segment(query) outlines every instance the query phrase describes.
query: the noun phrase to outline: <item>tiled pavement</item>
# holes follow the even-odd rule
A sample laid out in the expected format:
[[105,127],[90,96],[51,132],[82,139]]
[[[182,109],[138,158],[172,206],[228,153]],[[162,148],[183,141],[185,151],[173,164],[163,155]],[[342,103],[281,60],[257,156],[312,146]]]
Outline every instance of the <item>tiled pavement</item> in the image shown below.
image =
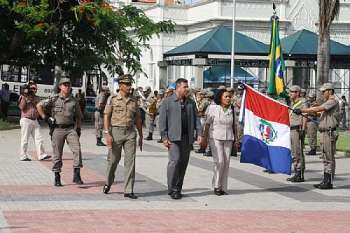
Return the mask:
[[[52,187],[53,178],[50,169],[51,161],[42,162],[38,161],[24,162],[19,161],[18,151],[19,139],[19,130],[0,131],[0,232],[13,233],[22,232],[65,233],[96,232],[100,233],[121,232],[255,232],[350,232],[348,225],[350,214],[350,158],[337,158],[337,177],[335,183],[336,189],[327,191],[315,190],[312,185],[319,180],[322,170],[322,164],[317,156],[307,158],[306,182],[301,184],[290,184],[285,181],[286,176],[263,173],[261,168],[247,164],[240,164],[237,159],[232,159],[229,180],[229,195],[218,197],[212,194],[211,182],[212,176],[212,159],[193,153],[190,162],[185,179],[184,190],[185,197],[179,201],[170,200],[166,190],[166,176],[167,154],[160,143],[145,141],[144,152],[138,152],[136,169],[137,173],[135,191],[140,198],[136,200],[125,200],[122,194],[123,186],[123,160],[117,171],[116,183],[108,195],[102,194],[101,190],[104,183],[104,176],[106,165],[106,147],[95,147],[93,129],[85,128],[81,139],[83,148],[84,164],[81,175],[86,184],[80,186],[72,184],[72,167],[71,152],[65,147],[64,164],[62,175],[64,186],[60,188]],[[47,151],[51,151],[50,144],[46,136]],[[47,136],[47,129],[42,132]]]

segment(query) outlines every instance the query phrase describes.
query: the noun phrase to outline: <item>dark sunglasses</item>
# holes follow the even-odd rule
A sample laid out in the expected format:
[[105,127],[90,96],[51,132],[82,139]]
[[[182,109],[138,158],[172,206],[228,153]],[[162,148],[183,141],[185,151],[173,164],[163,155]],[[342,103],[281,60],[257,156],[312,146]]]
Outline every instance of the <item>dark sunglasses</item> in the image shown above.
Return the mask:
[[69,83],[64,83],[61,85],[67,86],[71,86],[71,84]]

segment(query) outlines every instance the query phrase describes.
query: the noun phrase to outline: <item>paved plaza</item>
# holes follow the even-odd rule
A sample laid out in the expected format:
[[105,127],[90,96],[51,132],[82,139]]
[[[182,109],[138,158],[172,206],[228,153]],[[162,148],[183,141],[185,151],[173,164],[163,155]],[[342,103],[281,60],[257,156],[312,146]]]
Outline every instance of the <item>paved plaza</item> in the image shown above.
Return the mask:
[[[110,193],[106,195],[102,193],[105,176],[107,148],[95,146],[94,128],[87,126],[83,128],[81,140],[84,160],[82,174],[85,185],[72,184],[72,164],[71,153],[66,144],[64,158],[64,165],[62,173],[63,187],[54,187],[50,161],[36,161],[33,143],[29,146],[34,161],[27,162],[19,161],[20,129],[0,131],[0,233],[91,233],[128,232],[132,233],[153,232],[179,233],[190,232],[267,232],[271,233],[284,232],[296,233],[313,232],[334,232],[339,233],[350,232],[350,158],[337,156],[337,171],[334,190],[315,190],[313,184],[320,181],[322,170],[322,163],[318,156],[307,156],[306,182],[299,184],[292,184],[286,181],[286,175],[264,173],[262,168],[248,164],[241,164],[238,159],[232,157],[229,178],[229,196],[214,196],[211,185],[213,164],[211,157],[204,157],[200,154],[192,153],[184,182],[184,198],[180,200],[172,200],[167,194],[166,178],[167,152],[156,140],[145,141],[144,150],[137,152],[135,193],[140,197],[136,200],[124,199],[123,194],[123,160],[118,168],[116,179]],[[43,129],[47,151],[52,155],[52,151],[47,129]],[[155,138],[160,138],[156,133]]]

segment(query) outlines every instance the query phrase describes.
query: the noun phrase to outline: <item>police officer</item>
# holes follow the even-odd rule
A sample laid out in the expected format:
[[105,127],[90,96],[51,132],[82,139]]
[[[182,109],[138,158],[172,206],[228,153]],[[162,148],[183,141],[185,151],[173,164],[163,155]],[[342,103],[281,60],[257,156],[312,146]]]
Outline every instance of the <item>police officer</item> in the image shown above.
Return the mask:
[[[307,125],[307,131],[306,131],[310,148],[310,151],[306,154],[309,155],[316,155],[317,143],[317,132],[318,128],[317,119],[318,121],[317,113],[310,113],[308,114]],[[307,101],[307,107],[313,107],[318,106],[317,102],[316,101],[316,94],[312,93],[309,93]]]
[[[69,78],[64,77],[60,79],[59,84],[60,93],[38,103],[37,109],[42,118],[47,121],[51,129],[55,128],[51,134],[51,138],[53,150],[53,165],[52,169],[55,175],[55,186],[62,186],[60,176],[61,169],[63,164],[62,161],[62,154],[65,141],[67,142],[73,154],[73,161],[74,173],[73,182],[77,184],[83,184],[80,174],[80,169],[82,166],[82,161],[81,148],[79,140],[81,132],[81,113],[78,100],[71,94],[71,82]],[[46,113],[46,112],[50,113],[51,118]]]
[[[305,162],[304,155],[302,150],[303,146],[302,140],[304,131],[306,126],[306,120],[301,116],[296,114],[292,111],[290,111],[290,125],[291,147],[293,160],[293,164],[295,175],[287,179],[287,181],[296,182],[304,182],[304,178]],[[289,95],[291,102],[290,108],[294,110],[298,109],[302,109],[306,107],[305,105],[305,101],[300,97],[300,93],[301,89],[298,85],[292,85],[289,90]]]
[[103,87],[95,100],[95,119],[96,139],[97,141],[96,145],[99,146],[106,146],[102,141],[103,121],[103,115],[106,103],[108,98],[110,94],[108,89],[107,87]]
[[135,170],[136,144],[136,139],[137,137],[135,127],[136,126],[139,136],[139,146],[142,151],[143,136],[142,131],[142,122],[138,104],[136,99],[128,93],[130,92],[132,81],[133,81],[131,76],[126,74],[121,76],[118,80],[120,90],[118,94],[110,96],[107,102],[104,113],[104,132],[107,146],[113,149],[108,162],[107,171],[107,181],[103,188],[103,192],[107,195],[114,181],[116,169],[121,157],[121,152],[123,147],[125,153],[124,158],[124,197],[135,199],[138,197],[134,194]]
[[321,142],[321,150],[323,159],[324,169],[324,176],[322,182],[313,186],[320,189],[333,189],[333,177],[335,173],[335,164],[336,142],[337,134],[336,129],[339,123],[340,112],[339,103],[336,99],[334,93],[334,87],[332,83],[325,83],[320,89],[325,100],[325,101],[322,105],[304,109],[298,110],[294,110],[295,114],[308,113],[321,113],[319,125],[320,138]]

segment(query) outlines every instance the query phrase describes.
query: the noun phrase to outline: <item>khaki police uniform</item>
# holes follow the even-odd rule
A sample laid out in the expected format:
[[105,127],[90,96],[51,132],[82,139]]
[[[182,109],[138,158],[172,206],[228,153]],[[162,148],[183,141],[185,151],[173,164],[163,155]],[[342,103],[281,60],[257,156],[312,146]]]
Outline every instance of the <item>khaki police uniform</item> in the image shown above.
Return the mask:
[[112,148],[112,153],[108,162],[107,173],[107,180],[106,185],[111,186],[114,181],[116,168],[121,158],[121,153],[123,148],[125,153],[124,158],[124,193],[133,193],[133,189],[135,180],[135,168],[136,146],[136,141],[137,135],[135,125],[137,117],[140,117],[139,107],[136,99],[132,97],[125,98],[118,94],[109,97],[105,109],[104,114],[111,114],[111,134],[113,139]]
[[[293,164],[294,170],[296,174],[300,174],[302,179],[303,179],[303,173],[305,169],[305,158],[302,150],[303,150],[302,140],[301,136],[303,120],[302,116],[296,114],[292,112],[294,111],[290,111],[290,125],[291,147],[293,161]],[[299,98],[294,101],[295,102],[292,101],[290,106],[293,110],[296,109],[302,109],[307,107],[303,98]],[[300,87],[296,88],[296,86],[292,86],[289,91],[300,91]]]
[[321,114],[319,126],[320,137],[321,145],[321,149],[324,166],[324,173],[334,174],[336,165],[335,160],[336,146],[336,142],[337,134],[336,129],[338,125],[338,117],[340,114],[339,103],[336,99],[332,98],[333,99],[329,99],[324,103],[321,106],[327,109]]
[[82,161],[81,146],[79,141],[79,137],[77,133],[75,128],[75,124],[77,119],[81,119],[81,113],[79,103],[77,99],[71,95],[65,98],[63,95],[59,94],[42,101],[41,100],[41,104],[46,111],[51,112],[51,116],[56,120],[56,125],[52,135],[53,159],[53,164],[52,171],[57,172],[61,172],[62,165],[62,160],[63,148],[66,140],[73,154],[73,167],[78,168],[82,167]]

